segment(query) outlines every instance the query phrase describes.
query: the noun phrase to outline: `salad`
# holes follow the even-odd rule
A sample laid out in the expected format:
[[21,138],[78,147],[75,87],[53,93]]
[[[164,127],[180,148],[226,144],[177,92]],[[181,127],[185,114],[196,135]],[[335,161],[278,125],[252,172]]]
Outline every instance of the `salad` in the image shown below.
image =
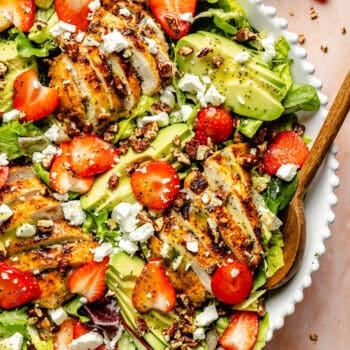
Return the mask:
[[316,111],[320,105],[316,90],[311,86],[292,81],[288,41],[283,37],[276,38],[251,26],[238,0],[177,1],[49,0],[12,0],[0,5],[0,231],[0,348],[49,350],[82,349],[227,349],[258,350],[264,347],[270,319],[263,302],[267,294],[265,284],[283,264],[283,235],[279,215],[292,198],[298,181],[298,172],[308,155],[308,135],[296,114],[299,110]]

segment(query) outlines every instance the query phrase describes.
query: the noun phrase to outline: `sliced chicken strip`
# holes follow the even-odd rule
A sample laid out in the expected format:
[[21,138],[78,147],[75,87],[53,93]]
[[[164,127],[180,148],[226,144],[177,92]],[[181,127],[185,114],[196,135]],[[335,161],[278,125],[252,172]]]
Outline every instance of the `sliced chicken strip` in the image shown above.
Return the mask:
[[36,177],[36,175],[33,170],[31,166],[11,166],[10,169],[9,173],[9,177],[7,181],[7,184],[11,184],[13,182],[30,178]]
[[7,260],[9,264],[23,271],[34,272],[52,269],[62,268],[67,266],[76,267],[93,260],[92,250],[98,246],[98,243],[94,241],[80,241],[78,242],[66,243],[42,247],[28,251],[24,251],[13,255]]

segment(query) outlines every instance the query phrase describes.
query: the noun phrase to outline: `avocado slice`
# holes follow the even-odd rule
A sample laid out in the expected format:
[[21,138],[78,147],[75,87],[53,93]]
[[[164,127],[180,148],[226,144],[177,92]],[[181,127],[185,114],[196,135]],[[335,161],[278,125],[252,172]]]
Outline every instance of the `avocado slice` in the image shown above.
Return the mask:
[[[273,120],[281,116],[284,110],[281,102],[287,93],[289,86],[276,75],[260,57],[259,53],[243,46],[229,39],[213,33],[201,31],[186,36],[179,40],[176,46],[176,62],[181,72],[194,74],[200,76],[209,76],[214,86],[218,89],[220,93],[226,96],[225,105],[236,113],[240,115],[260,120],[267,121]],[[244,63],[240,63],[235,60],[236,55],[244,51],[249,52],[250,56],[249,60]],[[193,52],[188,55],[180,55],[179,50],[183,47],[189,47],[193,48]],[[221,64],[214,66],[215,59],[220,59]],[[198,55],[199,52],[210,52],[205,55]]]
[[[94,184],[88,193],[81,197],[81,205],[86,210],[94,209],[98,211],[106,208],[111,209],[117,204],[124,201],[129,202],[135,202],[136,200],[133,194],[130,183],[130,177],[126,175],[125,168],[128,164],[154,159],[172,160],[171,148],[173,147],[173,140],[177,135],[183,143],[191,136],[191,132],[188,126],[183,123],[176,123],[161,129],[156,137],[147,150],[141,153],[137,153],[130,149],[125,155],[121,156],[118,164],[110,170],[97,178]],[[117,174],[120,178],[119,184],[117,188],[113,190],[109,189],[108,182],[110,178],[113,174]]]
[[13,91],[13,87],[14,81],[19,74],[27,70],[32,69],[37,70],[37,66],[34,58],[23,58],[18,55],[17,46],[16,42],[12,40],[4,41],[6,40],[0,40],[0,64],[5,67],[6,71],[4,75],[0,77],[0,82],[1,86],[0,93],[0,112],[7,112],[12,109]]
[[118,252],[112,256],[106,276],[107,286],[114,292],[119,304],[123,318],[130,328],[137,332],[136,319],[141,317],[146,323],[149,329],[143,337],[152,348],[161,350],[169,346],[165,340],[162,333],[163,329],[170,327],[176,317],[169,313],[166,315],[156,311],[152,311],[144,314],[141,314],[134,308],[131,300],[133,291],[137,278],[142,272],[145,263],[142,259],[136,256],[131,257],[124,252]]

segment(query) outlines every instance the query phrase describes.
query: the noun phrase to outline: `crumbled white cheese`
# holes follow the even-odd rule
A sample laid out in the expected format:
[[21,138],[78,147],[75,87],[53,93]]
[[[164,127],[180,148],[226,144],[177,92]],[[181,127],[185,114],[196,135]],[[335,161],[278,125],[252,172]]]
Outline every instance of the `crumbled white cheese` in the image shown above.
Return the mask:
[[219,106],[225,102],[226,97],[219,92],[214,85],[211,85],[206,92],[204,96],[205,106],[203,106],[204,108],[208,104],[215,106]]
[[126,8],[122,8],[120,9],[119,9],[118,13],[122,16],[126,17],[130,17],[131,16],[131,12]]
[[180,20],[191,23],[193,23],[194,19],[192,14],[191,12],[187,12],[180,15]]
[[288,182],[292,181],[295,176],[297,172],[298,168],[295,164],[289,163],[288,163],[280,166],[276,173],[276,176],[282,180]]
[[175,104],[176,104],[175,97],[174,92],[175,94],[175,90],[173,86],[170,85],[165,88],[160,97],[160,101],[165,104],[169,106],[170,108],[174,108]]
[[205,338],[205,332],[204,328],[200,327],[201,328],[196,328],[194,332],[193,333],[193,339],[196,340],[204,340]]
[[61,201],[63,202],[68,201],[69,197],[68,193],[63,194],[57,193],[53,193],[52,195],[56,200]]
[[66,35],[66,38],[69,39],[69,36],[76,31],[76,26],[72,24],[64,22],[65,21],[59,21],[58,23],[53,26],[50,30],[50,33],[55,37],[62,35]]
[[148,50],[152,55],[156,55],[158,52],[158,47],[157,42],[153,39],[145,37],[144,36],[144,41],[146,42],[148,49]]
[[264,50],[262,54],[262,59],[266,62],[268,63],[269,62],[274,58],[276,54],[275,47],[275,43],[273,37],[269,36],[268,37],[261,40],[262,45],[264,49]]
[[198,253],[199,248],[198,241],[194,239],[192,240],[190,240],[186,242],[186,249],[191,252],[194,253]]
[[88,35],[86,36],[85,36],[82,42],[82,46],[91,47],[98,47],[100,46],[100,42],[99,42],[92,37]]
[[172,249],[169,243],[163,241],[163,244],[160,251],[160,255],[164,258],[170,258],[172,253]]
[[128,239],[126,238],[121,238],[119,242],[119,246],[120,250],[121,250],[129,254],[129,255],[133,255],[137,252],[138,248],[137,244],[136,244]]
[[67,318],[68,320],[68,316],[64,309],[61,307],[59,307],[55,309],[50,309],[49,308],[48,313],[51,319],[56,325],[61,325]]
[[237,54],[236,54],[234,58],[237,63],[242,64],[247,63],[250,58],[251,57],[249,53],[250,52],[244,51],[241,52]]
[[205,85],[200,80],[199,76],[190,73],[186,73],[179,81],[178,85],[181,91],[197,94],[200,93],[204,93],[206,89]]
[[146,222],[146,223],[139,227],[135,230],[131,232],[130,231],[129,238],[131,241],[144,242],[148,240],[149,238],[153,236],[154,232],[154,228],[152,224],[148,222]]
[[9,163],[7,156],[7,154],[5,153],[0,153],[0,166],[7,166]]
[[46,131],[44,135],[52,142],[58,144],[62,142],[68,138],[60,126],[56,124],[54,124]]
[[81,206],[81,204],[79,200],[73,200],[65,203],[61,203],[61,206],[63,210],[64,218],[68,221],[70,225],[75,226],[79,226],[83,224],[86,218],[86,215],[84,211]]
[[266,225],[266,226],[269,230],[274,231],[280,228],[282,224],[282,221],[273,213],[267,208],[266,208],[263,206],[261,206],[257,207],[261,222]]
[[111,243],[107,242],[103,242],[102,244],[92,250],[92,252],[94,256],[93,260],[97,262],[102,262],[104,258],[113,254],[114,250],[114,249]]
[[23,336],[21,333],[17,332],[11,336],[4,339],[0,340],[0,349],[9,350],[21,350],[23,342]]
[[16,236],[19,237],[27,238],[32,237],[36,234],[36,226],[28,223],[26,223],[17,228],[16,232]]
[[134,231],[137,227],[138,222],[137,216],[142,209],[142,206],[138,203],[130,204],[132,203],[121,202],[114,208],[111,215],[112,219],[118,223],[122,231],[128,233]]
[[6,123],[19,119],[23,114],[24,113],[16,109],[14,109],[10,111],[3,114],[2,119],[3,123]]
[[163,127],[168,125],[169,123],[169,117],[168,113],[164,112],[160,112],[160,113],[150,116],[144,116],[138,119],[137,122],[138,127],[142,127],[152,122],[157,122],[160,127]]
[[190,105],[182,105],[180,108],[180,110],[173,113],[174,117],[179,119],[185,122],[187,122],[190,116],[192,115],[193,111],[193,107]]
[[93,350],[95,349],[104,343],[104,338],[99,333],[92,331],[91,331],[77,338],[72,341],[69,347],[72,350]]
[[95,12],[101,7],[101,4],[99,0],[94,0],[92,1],[88,4],[88,6],[89,10],[94,13]]
[[48,145],[42,152],[34,152],[32,157],[33,163],[40,163],[51,158],[52,157],[58,152],[58,148],[52,145]]
[[129,47],[129,43],[127,39],[118,31],[115,28],[113,31],[107,34],[102,36],[103,42],[101,46],[101,50],[106,53],[110,53],[114,52],[119,53],[128,48]]
[[195,326],[200,327],[205,327],[209,325],[213,322],[218,319],[219,316],[217,312],[216,305],[212,304],[204,308],[204,310],[195,317],[195,323],[194,321]]
[[79,31],[75,38],[75,40],[79,43],[81,43],[83,40],[85,36],[85,33],[80,31]]

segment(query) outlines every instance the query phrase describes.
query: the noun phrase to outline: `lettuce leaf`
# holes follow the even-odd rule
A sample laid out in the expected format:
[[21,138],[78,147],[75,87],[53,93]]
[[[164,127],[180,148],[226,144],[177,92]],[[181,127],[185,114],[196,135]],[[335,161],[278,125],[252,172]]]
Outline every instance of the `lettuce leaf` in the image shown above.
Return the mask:
[[278,230],[273,232],[266,248],[265,247],[266,255],[265,259],[266,263],[266,277],[268,278],[272,277],[275,272],[284,265],[283,247],[284,245],[283,236],[282,232]]
[[53,339],[51,338],[44,340],[41,339],[38,331],[35,327],[28,325],[27,329],[31,339],[31,341],[34,346],[36,350],[53,350],[54,348]]
[[21,333],[25,339],[29,339],[29,335],[27,329],[28,317],[26,313],[26,308],[22,308],[9,311],[2,311],[0,314],[0,340],[11,336],[17,332]]
[[[30,122],[28,123],[21,123],[18,121],[10,121],[12,122],[2,124],[0,127],[0,153],[6,153],[9,160],[13,160],[22,156],[29,155],[31,151],[22,146],[19,140],[20,138],[25,137],[40,137],[43,135],[43,131],[39,129],[36,125]],[[45,148],[47,144],[42,144],[41,149]]]

